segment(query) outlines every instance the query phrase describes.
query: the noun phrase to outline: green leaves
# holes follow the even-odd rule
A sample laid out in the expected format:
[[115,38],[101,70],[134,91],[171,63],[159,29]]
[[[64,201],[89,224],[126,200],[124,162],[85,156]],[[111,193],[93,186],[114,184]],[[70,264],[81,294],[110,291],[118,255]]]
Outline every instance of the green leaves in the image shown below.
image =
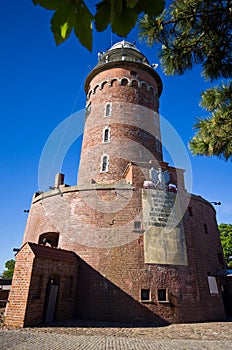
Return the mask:
[[11,259],[12,260],[8,260],[5,264],[5,266],[6,270],[4,270],[1,276],[4,278],[12,278],[13,276],[14,269],[15,265],[15,260]]
[[[137,20],[138,14],[136,11],[135,7],[128,7],[127,5],[127,1],[121,0],[116,0],[108,1],[110,0],[105,0],[101,2],[103,3],[106,2],[110,4],[110,15],[108,24],[111,24],[112,31],[120,36],[126,36],[135,25]],[[99,21],[99,14],[98,9],[95,17],[96,19],[96,25]],[[95,29],[99,30],[97,26],[97,24]]]
[[62,2],[59,0],[32,0],[35,5],[39,5],[38,4],[46,9],[51,10],[57,10],[62,6]]
[[212,114],[206,119],[199,119],[195,126],[198,131],[190,142],[190,149],[194,155],[205,155],[210,156],[214,155],[220,157],[222,157],[227,160],[232,157],[232,82],[224,84],[220,87],[216,87],[206,90],[202,95],[201,106]]
[[51,20],[51,28],[57,45],[58,45],[68,38],[73,28],[73,19],[72,19],[68,9],[65,5],[67,4],[63,2],[63,6],[60,7],[54,14]]
[[232,253],[232,225],[230,224],[219,224],[218,226],[223,250],[226,263],[227,263],[228,267],[232,268],[232,259],[231,261]]
[[105,30],[107,27],[110,21],[111,15],[111,6],[109,1],[103,1],[96,5],[97,12],[95,16],[95,24],[96,30],[100,32]]
[[227,78],[231,77],[232,73],[231,61],[232,43],[231,39],[232,23],[232,14],[228,1],[174,0],[171,4],[159,18],[149,18],[152,16],[145,16],[140,22],[140,37],[146,40],[150,45],[157,42],[165,46],[160,52],[161,61],[167,75],[179,75],[190,69],[196,64],[202,64],[203,74],[206,79],[211,80],[222,77]]
[[91,51],[92,49],[92,22],[95,22],[95,29],[100,32],[105,30],[110,24],[113,32],[120,36],[126,37],[131,30],[135,25],[138,18],[139,14],[143,12],[153,16],[155,16],[161,13],[164,7],[164,0],[103,0],[96,4],[96,14],[93,16],[83,0],[32,0],[35,5],[40,5],[46,9],[55,11],[55,12],[51,20],[51,28],[57,45],[63,43],[70,35],[73,30],[76,36],[79,40],[81,44]]
[[70,35],[73,29],[82,45],[86,46],[91,52],[92,46],[92,21],[93,17],[84,3],[81,0],[77,1],[67,0],[60,3],[62,3],[56,11],[53,16],[51,20],[51,28],[57,45],[58,45],[65,41]]
[[[92,21],[94,17],[93,17],[86,6],[82,1],[81,5],[76,7],[75,10],[75,14],[74,19],[75,17],[74,27],[74,31],[81,44],[87,48],[90,52],[92,49]],[[76,2],[79,3],[79,1]]]
[[[158,17],[146,15],[139,21],[140,31],[139,37],[144,40],[151,46],[155,43],[160,44],[161,48],[159,53],[160,61],[163,67],[164,71],[167,75],[179,75],[184,74],[187,70],[192,69],[195,64],[201,64],[202,68],[202,74],[206,80],[212,80],[220,78],[231,78],[232,74],[232,42],[231,38],[232,28],[232,20],[231,1],[174,0],[168,8]],[[198,131],[190,143],[190,148],[193,154],[210,156],[214,155],[228,159],[232,157],[232,83],[221,87],[208,90],[203,94],[202,99],[201,106],[210,112],[210,116],[204,119],[199,119],[195,127]]]

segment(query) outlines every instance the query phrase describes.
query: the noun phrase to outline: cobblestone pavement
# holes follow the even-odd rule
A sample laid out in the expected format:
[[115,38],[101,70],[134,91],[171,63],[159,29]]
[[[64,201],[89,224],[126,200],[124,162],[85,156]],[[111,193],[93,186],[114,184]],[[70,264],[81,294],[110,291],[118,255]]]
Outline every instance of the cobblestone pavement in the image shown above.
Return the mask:
[[232,322],[220,322],[189,324],[170,325],[165,327],[131,327],[131,325],[88,322],[75,320],[59,323],[54,323],[49,326],[19,329],[7,329],[3,327],[0,328],[0,350],[94,350],[111,350],[115,349],[124,350],[189,350],[196,350],[200,349],[209,350],[219,350],[217,349],[227,350],[232,349]]

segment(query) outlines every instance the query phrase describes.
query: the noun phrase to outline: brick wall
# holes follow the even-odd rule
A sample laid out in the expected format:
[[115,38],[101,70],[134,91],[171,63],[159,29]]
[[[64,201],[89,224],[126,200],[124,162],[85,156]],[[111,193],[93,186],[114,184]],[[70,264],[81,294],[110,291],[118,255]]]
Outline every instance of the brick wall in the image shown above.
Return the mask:
[[[218,259],[218,253],[222,253],[215,217],[215,211],[209,203],[196,196],[190,197],[191,217],[188,209],[183,220],[188,261],[188,266],[154,265],[144,263],[143,230],[135,230],[134,221],[142,221],[141,202],[141,193],[139,189],[112,189],[103,187],[97,190],[98,186],[94,185],[95,189],[78,191],[77,188],[65,188],[62,196],[43,196],[37,198],[29,215],[38,216],[40,225],[35,225],[38,221],[30,217],[25,236],[32,241],[38,242],[38,236],[52,228],[60,233],[59,248],[75,252],[82,260],[78,276],[78,286],[77,293],[79,302],[76,308],[75,313],[78,317],[127,321],[152,321],[160,323],[167,322],[192,322],[208,320],[223,319],[224,311],[221,294],[214,296],[210,295],[207,278],[208,273],[213,273],[222,268]],[[158,289],[166,288],[169,296],[169,303],[158,303],[157,296]],[[150,289],[151,298],[150,302],[141,303],[140,298],[141,289]],[[188,200],[187,194],[182,190],[182,203]],[[205,233],[205,224],[208,228],[208,233]]]
[[7,306],[5,324],[11,327],[17,327],[32,326],[40,324],[45,321],[46,309],[46,294],[48,290],[49,281],[53,279],[54,283],[58,285],[58,294],[54,319],[58,320],[74,318],[75,313],[75,309],[77,289],[78,261],[78,257],[74,253],[53,248],[40,246],[30,243],[24,245],[21,250],[17,255],[15,269],[12,286],[9,297],[9,302]]
[[9,302],[7,303],[6,312],[5,322],[7,326],[14,327],[23,327],[27,308],[28,296],[28,292],[30,288],[31,278],[33,268],[33,264],[34,256],[31,251],[29,245],[25,245],[22,250],[21,254],[19,253],[16,258],[16,261],[9,298]]
[[[135,321],[163,323],[204,321],[224,318],[224,310],[221,295],[210,295],[207,276],[213,274],[224,266],[220,257],[222,253],[214,210],[212,206],[200,197],[187,195],[184,184],[183,170],[170,167],[163,161],[161,139],[158,113],[162,83],[157,73],[147,64],[142,63],[144,56],[135,52],[134,62],[122,61],[103,63],[90,72],[85,84],[87,99],[86,119],[79,172],[78,186],[59,188],[60,194],[57,190],[42,194],[33,199],[23,240],[24,246],[17,256],[16,268],[7,313],[8,325],[19,326],[38,323],[43,319],[44,301],[47,281],[54,273],[59,284],[59,293],[56,317],[59,319],[69,317],[78,317],[116,321]],[[142,205],[141,190],[143,182],[148,177],[150,164],[169,171],[173,183],[177,185],[183,212],[188,208],[183,220],[188,262],[188,266],[145,264],[142,219]],[[58,249],[43,247],[43,251],[39,251],[29,242],[38,243],[40,235],[51,232],[59,234]],[[75,296],[68,300],[62,297],[70,270],[76,286]],[[41,270],[44,276],[41,297],[37,298]],[[141,302],[141,289],[149,290],[149,300]],[[106,171],[101,170],[103,155],[108,155],[108,167]],[[74,257],[70,260],[70,253],[62,253],[63,249],[73,252],[79,256],[79,268]],[[166,300],[158,300],[158,290],[166,290]],[[109,142],[102,142],[105,128],[109,131]],[[105,115],[106,103],[110,103],[110,115]],[[54,253],[53,258],[46,255],[47,248]],[[136,57],[140,58],[140,63],[136,62]]]
[[[153,76],[147,72],[139,68],[136,69],[137,79],[141,86],[131,84],[131,66],[125,67],[107,69],[97,75],[91,80],[88,92],[93,91],[90,95],[87,103],[91,108],[86,121],[82,147],[82,151],[78,176],[78,185],[91,183],[92,179],[99,183],[112,181],[115,182],[122,178],[122,174],[128,162],[147,161],[151,159],[162,160],[162,145],[157,151],[156,140],[161,141],[158,114],[156,124],[154,113],[158,111],[158,102],[157,83]],[[106,153],[109,157],[109,170],[104,173],[101,170],[101,159]],[[110,137],[109,142],[103,143],[103,133],[106,127],[110,129]],[[111,116],[105,116],[105,105],[110,101],[111,105]],[[126,85],[119,83],[122,78],[127,79]]]

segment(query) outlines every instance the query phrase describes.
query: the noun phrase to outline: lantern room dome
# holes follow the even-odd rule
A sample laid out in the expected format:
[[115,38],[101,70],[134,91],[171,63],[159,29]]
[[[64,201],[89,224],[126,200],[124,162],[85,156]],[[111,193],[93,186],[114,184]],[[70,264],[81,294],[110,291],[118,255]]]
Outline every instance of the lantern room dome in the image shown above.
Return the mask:
[[116,49],[127,48],[135,50],[139,52],[140,52],[135,45],[127,41],[123,40],[123,41],[118,42],[113,45],[109,50],[109,51],[112,50]]

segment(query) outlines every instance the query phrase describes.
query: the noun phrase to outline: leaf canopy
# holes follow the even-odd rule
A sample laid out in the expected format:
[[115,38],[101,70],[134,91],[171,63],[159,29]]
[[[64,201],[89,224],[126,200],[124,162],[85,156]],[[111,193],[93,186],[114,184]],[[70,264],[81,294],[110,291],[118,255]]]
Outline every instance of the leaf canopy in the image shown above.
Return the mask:
[[195,0],[177,0],[172,2],[169,8],[163,11],[163,13],[158,17],[146,15],[140,20],[140,38],[146,41],[150,46],[156,43],[162,44],[162,49],[160,53],[161,62],[167,75],[179,75],[190,69],[196,64],[202,64],[204,78],[211,80],[223,77],[227,78],[231,77],[232,71],[232,58],[232,0],[225,1],[213,0],[209,1]]
[[199,119],[195,126],[198,131],[190,143],[190,149],[194,155],[205,155],[210,156],[215,155],[223,158],[227,160],[232,157],[232,142],[231,138],[232,132],[232,91],[230,79],[232,75],[232,0],[212,0],[208,1],[196,0],[176,0],[158,16],[151,16],[146,14],[140,21],[140,39],[145,40],[150,47],[155,43],[160,44],[161,49],[159,55],[164,71],[167,75],[180,75],[193,68],[196,63],[202,65],[202,74],[206,80],[213,80],[223,78],[227,80],[227,84],[222,84],[221,88],[216,87],[208,90],[202,95],[201,106],[211,113],[206,119]]
[[2,276],[4,278],[12,278],[13,276],[14,269],[15,265],[15,260],[11,259],[12,260],[8,260],[5,264],[6,270],[3,271]]
[[110,25],[114,33],[125,38],[136,24],[139,14],[143,12],[153,16],[160,14],[164,8],[164,0],[102,0],[96,4],[96,15],[92,14],[83,0],[32,0],[35,5],[39,5],[46,9],[55,11],[51,20],[51,29],[53,33],[56,44],[58,45],[64,42],[70,35],[73,30],[76,36],[79,40],[81,44],[91,51],[92,49],[92,22],[94,22],[96,30],[99,32],[103,31]]
[[198,119],[198,121],[195,125],[195,129],[199,130],[190,142],[190,149],[194,155],[203,155],[210,156],[214,155],[220,157],[222,157],[227,160],[232,157],[232,81],[227,84],[224,84],[220,87],[216,87],[206,90],[202,95],[201,106],[211,113],[211,115],[204,119]]
[[219,224],[218,228],[219,228],[220,237],[224,254],[226,263],[227,263],[228,267],[232,268],[232,226],[231,224],[227,224],[221,223],[223,224]]

